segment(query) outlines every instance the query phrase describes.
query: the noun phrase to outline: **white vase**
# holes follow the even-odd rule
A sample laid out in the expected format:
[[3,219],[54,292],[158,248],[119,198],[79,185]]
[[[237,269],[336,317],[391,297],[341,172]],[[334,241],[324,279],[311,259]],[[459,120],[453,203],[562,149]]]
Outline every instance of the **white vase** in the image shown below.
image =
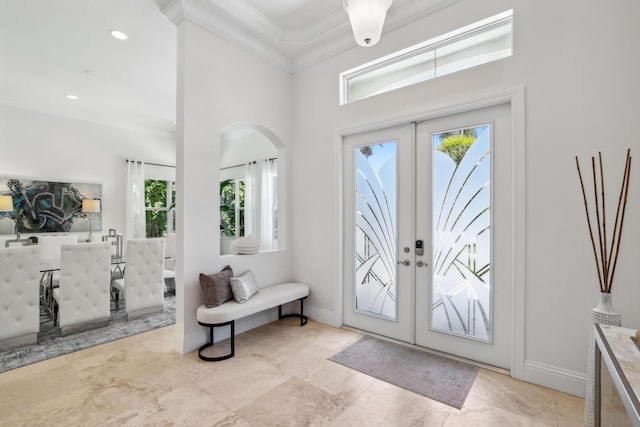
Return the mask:
[[598,323],[619,326],[621,325],[621,321],[620,314],[614,309],[612,301],[612,293],[602,292],[600,294],[600,299],[598,305],[592,310],[594,319],[594,323]]
[[585,426],[590,427],[595,425],[594,414],[594,400],[596,391],[595,386],[595,324],[600,324],[617,326],[621,326],[621,315],[614,309],[612,299],[612,293],[601,292],[599,301],[597,306],[592,309],[592,320],[589,327],[588,361],[586,383],[584,420]]

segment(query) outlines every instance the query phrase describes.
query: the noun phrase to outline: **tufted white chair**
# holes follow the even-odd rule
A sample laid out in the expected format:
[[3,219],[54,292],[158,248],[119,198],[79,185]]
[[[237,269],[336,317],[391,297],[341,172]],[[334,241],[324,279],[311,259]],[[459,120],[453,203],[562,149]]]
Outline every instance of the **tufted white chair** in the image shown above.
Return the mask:
[[119,295],[124,295],[125,304],[128,318],[135,318],[146,314],[164,310],[164,275],[165,240],[161,238],[135,239],[127,241],[126,264],[124,279],[113,280],[113,287]]
[[59,287],[53,290],[53,294],[56,304],[54,315],[54,324],[59,323],[61,334],[65,335],[73,332],[107,325],[110,317],[110,285],[111,281],[110,258],[111,245],[105,242],[61,245],[60,277]]
[[[74,244],[78,242],[77,235],[45,235],[38,238],[38,245],[40,248],[40,259],[43,261],[52,261],[56,263],[61,259],[61,246],[64,244]],[[49,274],[48,280],[53,281],[53,285],[51,288],[58,286],[59,274],[57,271]],[[47,295],[48,302],[50,303],[50,296]]]
[[40,250],[36,245],[20,247],[0,248],[0,350],[4,350],[9,348],[36,343],[39,330],[39,291],[40,275],[39,268]]
[[40,258],[43,260],[57,260],[61,258],[61,245],[68,244],[78,243],[77,235],[46,235],[38,237],[38,245],[40,248]]
[[165,253],[164,270],[164,279],[165,285],[167,290],[171,290],[175,293],[176,286],[175,279],[176,275],[175,270],[176,242],[176,233],[168,233],[166,237]]

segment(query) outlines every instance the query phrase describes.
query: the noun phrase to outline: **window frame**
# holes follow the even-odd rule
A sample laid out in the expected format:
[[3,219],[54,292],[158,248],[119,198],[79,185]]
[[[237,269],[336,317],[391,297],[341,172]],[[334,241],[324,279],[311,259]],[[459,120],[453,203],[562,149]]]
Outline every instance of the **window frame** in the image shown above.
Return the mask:
[[[147,212],[151,212],[155,211],[166,212],[166,222],[164,234],[176,231],[175,230],[173,216],[171,215],[175,210],[173,196],[173,192],[175,189],[176,181],[169,179],[156,178],[144,177],[145,186],[144,184],[145,216],[145,237],[149,238],[149,232],[146,218]],[[147,206],[146,202],[147,190],[147,181],[162,181],[166,183],[165,189],[166,193],[166,206],[161,207]]]
[[[482,62],[469,66],[439,74],[437,66],[437,50],[473,36],[485,33],[503,26],[510,26],[510,54],[504,57],[513,56],[513,8],[506,11],[420,43],[343,72],[339,74],[339,97],[341,106],[383,93],[422,82],[494,61],[505,57]],[[433,76],[411,83],[376,92],[351,100],[349,82],[354,79],[368,74],[375,73],[387,67],[407,61],[433,51],[434,64],[433,69]]]
[[[235,225],[234,236],[226,235],[221,234],[221,237],[230,238],[237,238],[244,237],[246,233],[246,217],[244,217],[246,204],[246,178],[229,178],[229,180],[233,181],[234,191],[234,203],[233,207],[234,213],[234,219]],[[245,198],[241,204],[240,195],[240,188],[242,184],[244,184]],[[241,214],[245,224],[241,225]],[[222,216],[220,220],[222,227]]]

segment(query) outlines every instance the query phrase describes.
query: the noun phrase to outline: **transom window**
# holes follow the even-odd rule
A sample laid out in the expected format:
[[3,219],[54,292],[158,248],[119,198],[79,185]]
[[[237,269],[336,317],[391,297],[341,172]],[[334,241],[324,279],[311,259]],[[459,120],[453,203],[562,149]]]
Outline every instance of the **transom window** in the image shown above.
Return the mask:
[[347,71],[340,74],[340,106],[349,103],[466,69],[511,56],[512,50],[513,11],[510,10],[453,31]]

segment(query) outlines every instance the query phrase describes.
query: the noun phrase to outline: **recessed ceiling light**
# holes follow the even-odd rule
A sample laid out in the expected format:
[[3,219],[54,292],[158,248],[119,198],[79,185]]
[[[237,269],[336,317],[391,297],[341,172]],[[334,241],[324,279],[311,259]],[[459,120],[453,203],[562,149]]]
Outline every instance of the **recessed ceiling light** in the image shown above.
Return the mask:
[[118,30],[117,30],[113,29],[115,30],[110,30],[110,34],[117,39],[122,40],[124,40],[128,38],[128,35]]
[[78,96],[71,94],[67,94],[66,97],[67,99],[74,100],[78,100],[79,98]]

